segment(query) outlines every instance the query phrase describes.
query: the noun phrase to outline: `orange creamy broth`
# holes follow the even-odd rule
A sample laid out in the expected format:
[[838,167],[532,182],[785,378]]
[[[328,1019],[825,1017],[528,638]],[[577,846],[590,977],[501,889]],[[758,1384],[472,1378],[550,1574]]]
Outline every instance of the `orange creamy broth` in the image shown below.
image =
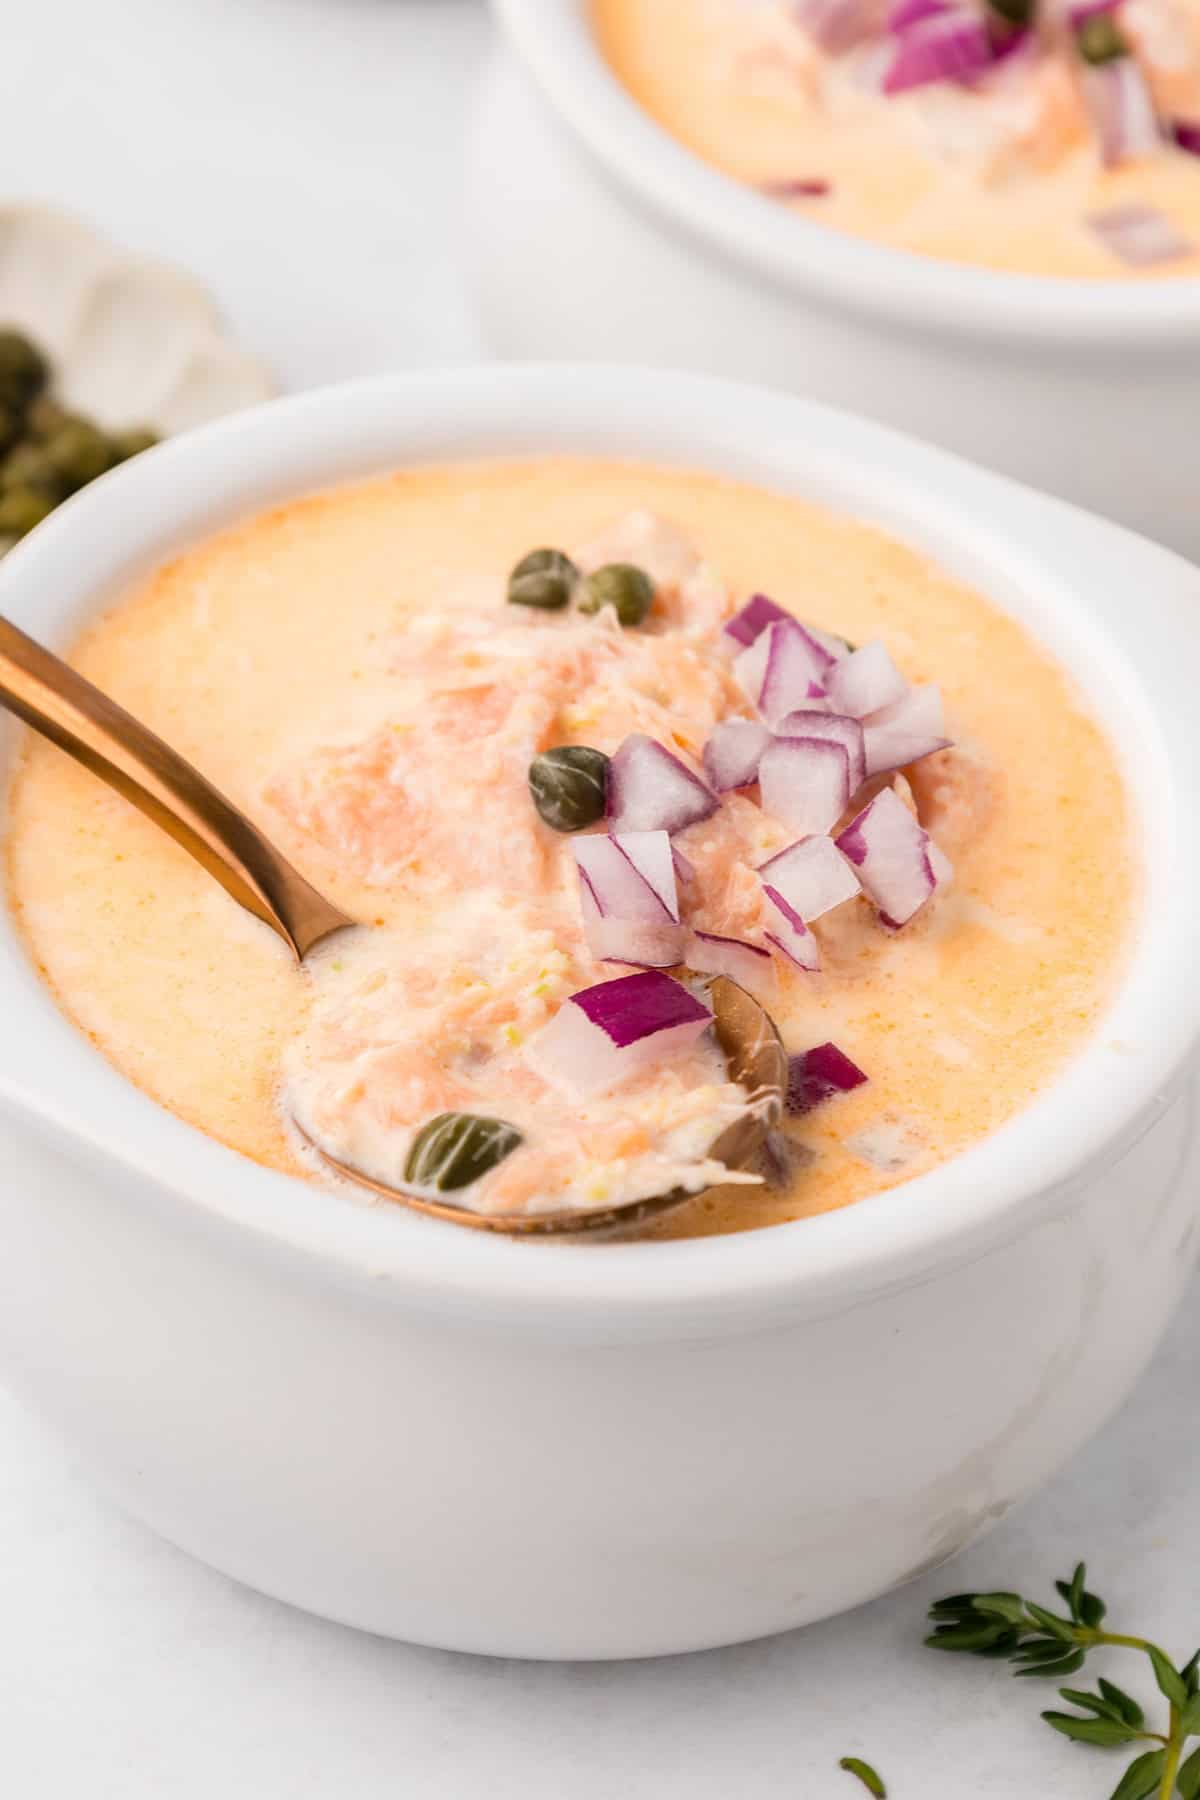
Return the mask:
[[[788,1191],[726,1190],[693,1202],[672,1221],[673,1232],[744,1228],[841,1206],[943,1162],[1012,1116],[1046,1085],[1097,1024],[1128,936],[1135,888],[1126,799],[1106,738],[1072,699],[1066,678],[1015,623],[921,555],[864,526],[791,499],[710,476],[605,462],[562,460],[431,467],[298,501],[243,524],[179,557],[92,625],[75,648],[75,663],[170,740],[264,825],[321,889],[361,920],[402,924],[406,902],[386,885],[368,884],[264,797],[280,768],[387,717],[396,637],[415,610],[502,608],[504,573],[534,543],[581,544],[634,508],[649,507],[679,527],[728,581],[732,604],[762,588],[814,623],[860,642],[882,635],[910,680],[940,682],[959,750],[931,761],[914,781],[924,818],[956,866],[954,886],[898,935],[867,928],[863,902],[816,922],[827,968],[820,976],[785,975],[773,1010],[794,1049],[833,1039],[870,1074],[869,1084],[797,1123],[792,1132],[815,1155]],[[32,953],[63,1008],[128,1077],[181,1117],[259,1162],[302,1174],[276,1110],[277,1065],[302,1016],[305,990],[280,946],[138,814],[47,745],[31,741],[14,786],[8,863],[12,902]],[[854,1151],[859,1132],[880,1127],[910,1155],[903,1167],[883,1172]],[[486,820],[481,820],[472,866],[487,865]]]
[[[1026,116],[1016,86],[1007,91],[1005,121],[985,148],[979,97],[945,83],[887,99],[842,79],[829,88],[803,34],[763,30],[761,8],[732,0],[592,0],[596,34],[606,60],[639,105],[673,137],[713,167],[750,186],[787,179],[826,179],[831,193],[785,203],[810,221],[931,257],[1023,273],[1090,279],[1200,277],[1200,158],[1168,148],[1109,170],[1101,165],[1092,132],[1065,67],[1034,78],[1036,102]],[[1171,56],[1179,37],[1189,53],[1151,79],[1163,116],[1200,119],[1200,0],[1137,0],[1148,19],[1147,40],[1164,35],[1156,14],[1170,7]],[[1134,268],[1119,260],[1085,223],[1089,214],[1141,203],[1160,209],[1193,250],[1168,261]],[[780,59],[781,40],[800,61]]]

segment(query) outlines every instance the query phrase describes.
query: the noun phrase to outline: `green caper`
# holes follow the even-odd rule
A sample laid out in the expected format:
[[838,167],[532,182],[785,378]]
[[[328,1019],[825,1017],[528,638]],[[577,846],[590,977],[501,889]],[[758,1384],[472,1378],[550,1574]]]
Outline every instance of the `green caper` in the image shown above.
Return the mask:
[[1083,19],[1076,28],[1076,40],[1079,52],[1084,61],[1093,66],[1105,64],[1128,54],[1128,44],[1111,13],[1097,13]]
[[131,428],[112,433],[109,441],[115,462],[125,461],[156,445],[159,441],[157,434],[146,428]]
[[563,746],[540,753],[531,762],[528,779],[533,802],[539,815],[548,826],[559,832],[574,832],[598,821],[606,812],[610,760],[604,753],[586,746]]
[[428,1121],[417,1133],[410,1148],[404,1171],[405,1181],[416,1187],[443,1191],[460,1189],[470,1185],[500,1163],[523,1141],[521,1133],[503,1121],[465,1113],[443,1113]]
[[45,443],[45,456],[68,494],[78,490],[112,467],[115,459],[112,445],[103,432],[88,420],[81,418],[70,418]]
[[559,610],[567,605],[578,578],[578,569],[564,553],[555,549],[538,549],[524,556],[511,571],[508,582],[507,599],[511,603],[547,610]]
[[0,330],[0,400],[23,413],[45,384],[48,376],[48,365],[38,348],[21,332],[9,328]]
[[65,497],[66,489],[44,446],[28,441],[22,441],[14,447],[0,465],[0,493],[17,489],[33,489],[57,501]]
[[614,607],[621,625],[631,627],[640,624],[649,612],[654,600],[654,586],[649,576],[641,569],[632,564],[614,563],[599,568],[586,578],[579,604],[580,612],[596,613],[606,606]]
[[29,487],[13,487],[0,494],[0,537],[18,538],[30,531],[54,510],[56,502],[49,496]]

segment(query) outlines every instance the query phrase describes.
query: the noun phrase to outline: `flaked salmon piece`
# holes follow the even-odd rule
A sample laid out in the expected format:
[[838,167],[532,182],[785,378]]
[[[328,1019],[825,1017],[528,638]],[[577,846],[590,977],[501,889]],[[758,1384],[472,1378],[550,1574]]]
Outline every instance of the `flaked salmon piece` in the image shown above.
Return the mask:
[[450,890],[478,877],[477,830],[481,807],[486,808],[489,835],[504,845],[504,879],[514,892],[538,892],[547,882],[547,847],[527,799],[526,778],[531,757],[553,740],[557,708],[551,700],[526,692],[505,692],[497,685],[430,700],[419,716],[400,719],[356,744],[321,747],[266,785],[265,796],[290,824],[351,867],[364,882],[431,894]]

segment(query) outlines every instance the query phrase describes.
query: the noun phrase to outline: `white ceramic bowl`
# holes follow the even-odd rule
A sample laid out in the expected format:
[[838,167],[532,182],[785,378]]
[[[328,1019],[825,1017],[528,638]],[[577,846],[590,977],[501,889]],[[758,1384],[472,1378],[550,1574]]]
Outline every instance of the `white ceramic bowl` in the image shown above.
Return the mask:
[[1200,572],[1162,549],[890,432],[793,399],[709,380],[622,370],[542,367],[386,378],[275,403],[168,443],[89,487],[22,543],[0,569],[0,609],[58,645],[132,576],[222,523],[282,498],[417,458],[577,450],[704,467],[831,502],[925,546],[1043,634],[1120,737],[1147,851],[1146,917],[1102,1032],[1037,1103],[989,1140],[937,1171],[842,1212],[757,1233],[673,1244],[513,1244],[354,1202],[249,1163],[162,1111],[120,1077],[57,1011],[8,923],[0,919],[0,1101],[33,1149],[36,1180],[0,1183],[0,1357],[129,1509],[212,1565],[301,1606],[381,1632],[460,1649],[541,1657],[612,1657],[693,1649],[787,1628],[860,1602],[951,1554],[1064,1461],[1119,1403],[1159,1340],[1197,1252],[1197,1200],[1178,1183],[1189,1061],[1200,1023],[1196,917],[1200,752],[1193,683],[1200,645]]
[[648,360],[756,380],[857,409],[1102,512],[1200,559],[1200,491],[1195,438],[1200,402],[1200,280],[1081,282],[1000,273],[930,260],[830,231],[730,181],[672,141],[621,88],[594,46],[586,0],[494,0],[504,44],[493,59],[475,117],[469,183],[471,272],[486,331],[503,356]]

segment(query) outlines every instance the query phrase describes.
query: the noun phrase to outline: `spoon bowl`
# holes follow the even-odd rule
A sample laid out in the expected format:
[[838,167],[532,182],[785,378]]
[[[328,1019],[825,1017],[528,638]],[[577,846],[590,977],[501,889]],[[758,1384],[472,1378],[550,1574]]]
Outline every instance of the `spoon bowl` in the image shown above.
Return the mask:
[[[709,989],[717,1043],[725,1056],[730,1079],[747,1089],[756,1109],[731,1125],[715,1140],[709,1155],[731,1169],[744,1170],[753,1162],[767,1131],[779,1121],[786,1087],[788,1061],[777,1029],[769,1014],[748,992],[726,976],[714,978]],[[578,1235],[634,1229],[679,1207],[702,1191],[677,1187],[665,1194],[589,1211],[549,1211],[526,1214],[486,1214],[446,1200],[433,1200],[385,1184],[327,1153],[292,1115],[293,1124],[306,1145],[329,1171],[387,1200],[397,1202],[417,1212],[473,1229],[517,1237]]]

